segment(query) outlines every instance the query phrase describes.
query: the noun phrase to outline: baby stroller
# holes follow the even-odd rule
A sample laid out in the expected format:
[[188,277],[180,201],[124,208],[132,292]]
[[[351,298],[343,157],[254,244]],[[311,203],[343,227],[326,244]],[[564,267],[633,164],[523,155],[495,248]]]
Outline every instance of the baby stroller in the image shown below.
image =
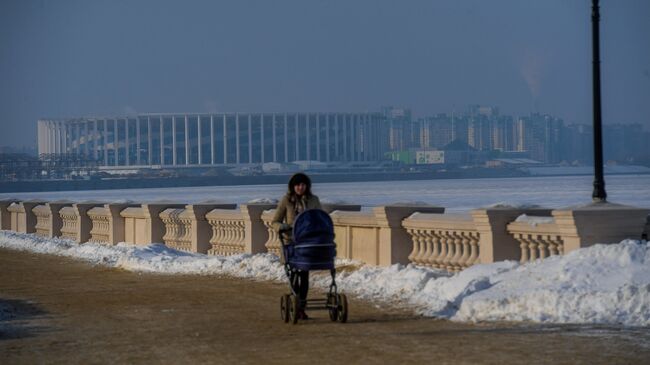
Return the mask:
[[[335,280],[336,272],[335,268],[336,246],[334,242],[334,233],[333,222],[327,213],[318,209],[312,209],[302,212],[295,220],[292,234],[293,242],[285,242],[285,235],[291,228],[280,231],[285,271],[289,280],[291,293],[282,296],[280,306],[282,320],[286,323],[297,323],[299,310],[328,310],[330,320],[345,323],[348,317],[348,303],[345,295],[337,293],[337,286]],[[301,301],[299,295],[295,289],[298,275],[291,275],[304,270],[310,271],[315,270],[329,270],[331,274],[331,283],[327,295],[323,298],[314,298]]]

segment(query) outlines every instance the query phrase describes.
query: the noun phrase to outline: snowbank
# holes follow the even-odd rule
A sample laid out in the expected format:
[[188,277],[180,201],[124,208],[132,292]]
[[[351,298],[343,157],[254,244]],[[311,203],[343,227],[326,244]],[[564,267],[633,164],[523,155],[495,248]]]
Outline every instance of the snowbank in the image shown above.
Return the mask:
[[[431,316],[460,321],[529,321],[551,323],[619,324],[629,326],[650,326],[650,246],[648,242],[627,240],[618,244],[598,245],[523,265],[510,261],[474,266],[454,275],[442,271],[412,266],[395,265],[383,268],[367,266],[348,260],[339,260],[337,282],[342,290],[368,300],[408,306],[425,316]],[[123,244],[112,246],[89,244],[78,245],[69,240],[51,239],[0,230],[0,247],[83,259],[92,263],[136,271],[175,274],[193,274],[224,275],[262,280],[285,281],[283,268],[276,257],[267,254],[221,257],[179,252],[158,244],[141,247]],[[317,287],[325,288],[329,283],[329,275],[316,273],[312,280]]]

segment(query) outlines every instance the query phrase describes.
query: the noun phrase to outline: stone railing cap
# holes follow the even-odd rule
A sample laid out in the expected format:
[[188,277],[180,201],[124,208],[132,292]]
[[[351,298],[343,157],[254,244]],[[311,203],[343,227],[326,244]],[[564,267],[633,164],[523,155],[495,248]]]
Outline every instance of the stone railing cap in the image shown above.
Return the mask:
[[48,204],[68,204],[70,205],[76,202],[70,200],[64,199],[60,199],[62,200],[56,200],[45,203]]
[[109,211],[107,207],[105,206],[96,206],[89,210],[88,209],[88,214],[107,214]]
[[210,199],[206,200],[203,200],[198,202],[187,204],[188,205],[216,205],[233,204],[233,203],[220,200],[216,199]]
[[612,210],[649,210],[646,208],[644,208],[615,203],[609,202],[591,202],[586,204],[576,205],[555,210],[558,211],[569,211],[567,210],[576,211],[589,211]]
[[382,206],[391,207],[411,208],[430,207],[438,207],[438,206],[431,204],[423,202],[393,202],[395,203],[390,203]]
[[144,212],[142,208],[138,206],[134,206],[136,207],[128,207],[124,209],[120,212],[120,216],[124,217],[128,217],[143,218],[144,216]]
[[107,203],[104,201],[86,200],[82,201],[79,201],[72,204],[82,206],[93,205],[102,205],[102,206]]
[[444,214],[434,213],[415,212],[410,215],[403,220],[424,220],[447,221],[472,221],[473,219],[470,214],[462,213],[448,213]]
[[48,201],[37,199],[28,199],[30,200],[25,200],[20,202],[21,204],[25,203],[30,204],[46,204],[47,202]]
[[244,218],[241,211],[238,209],[222,209],[216,208],[218,209],[213,209],[211,210],[205,215],[206,219],[215,218],[220,218],[225,217],[229,219],[239,219],[243,220]]

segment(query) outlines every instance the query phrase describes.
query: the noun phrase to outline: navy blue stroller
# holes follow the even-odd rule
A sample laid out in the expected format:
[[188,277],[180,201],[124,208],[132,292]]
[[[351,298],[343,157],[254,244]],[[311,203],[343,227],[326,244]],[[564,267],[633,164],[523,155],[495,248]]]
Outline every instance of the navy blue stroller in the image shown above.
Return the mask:
[[[337,293],[335,262],[336,250],[333,222],[327,213],[319,209],[311,209],[303,212],[295,219],[292,235],[294,241],[286,243],[284,233],[292,229],[280,231],[280,236],[285,269],[291,289],[291,294],[284,294],[281,299],[281,317],[285,323],[297,323],[299,310],[313,309],[328,310],[331,321],[347,322],[348,306],[346,295]],[[298,278],[297,271],[329,270],[331,274],[331,283],[327,295],[323,298],[314,298],[301,301],[299,295],[295,290]]]

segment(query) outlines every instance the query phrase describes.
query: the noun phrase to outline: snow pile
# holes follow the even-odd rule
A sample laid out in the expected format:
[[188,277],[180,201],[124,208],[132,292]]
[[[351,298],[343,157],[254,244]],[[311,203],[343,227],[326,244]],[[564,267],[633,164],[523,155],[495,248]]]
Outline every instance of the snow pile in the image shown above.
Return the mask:
[[544,216],[531,216],[524,214],[522,214],[516,218],[515,222],[523,222],[533,227],[537,226],[539,224],[547,224],[554,223],[554,217]]
[[[413,266],[394,265],[389,267],[370,267],[351,260],[337,260],[337,283],[343,291],[365,299],[410,307],[424,315],[463,321],[528,321],[552,323],[622,324],[628,326],[650,326],[650,245],[645,241],[626,240],[618,244],[598,245],[575,251],[563,256],[555,256],[523,265],[513,261],[508,261],[474,266],[454,275],[442,271]],[[136,271],[176,274],[197,274],[220,275],[286,282],[284,271],[277,258],[268,254],[221,257],[180,252],[158,244],[145,246],[84,244],[80,245],[68,240],[42,238],[32,235],[0,231],[0,247],[83,259],[92,263]],[[326,288],[330,281],[328,272],[315,272],[312,281],[316,287]]]
[[95,264],[103,265],[133,271],[157,273],[176,274],[228,275],[236,277],[261,279],[266,280],[284,280],[284,271],[277,258],[271,254],[249,255],[236,255],[227,257],[188,253],[172,249],[160,244],[152,244],[145,246],[138,246],[122,243],[115,246],[109,246],[92,243],[87,243],[80,245],[70,240],[55,238],[45,238],[29,234],[23,234],[7,231],[0,231],[0,247],[46,254],[50,254],[79,259]]

